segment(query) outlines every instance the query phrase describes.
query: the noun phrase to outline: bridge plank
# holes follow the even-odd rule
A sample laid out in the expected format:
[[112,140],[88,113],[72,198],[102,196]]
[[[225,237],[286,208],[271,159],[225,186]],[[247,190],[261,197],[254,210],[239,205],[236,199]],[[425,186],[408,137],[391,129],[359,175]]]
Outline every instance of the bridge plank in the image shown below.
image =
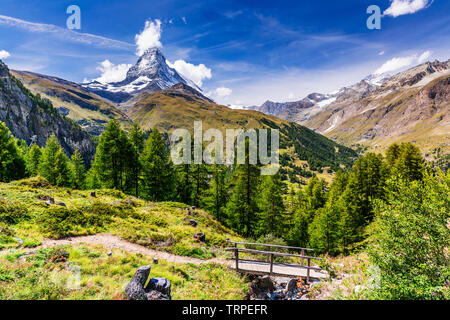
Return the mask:
[[[290,277],[297,277],[308,278],[307,270],[310,270],[309,278],[314,279],[326,279],[328,276],[327,272],[318,268],[311,267],[310,269],[303,267],[295,267],[274,262],[271,275],[275,276]],[[237,271],[244,273],[266,275],[270,273],[270,268],[271,264],[266,262],[251,262],[240,260],[239,263],[239,268]]]

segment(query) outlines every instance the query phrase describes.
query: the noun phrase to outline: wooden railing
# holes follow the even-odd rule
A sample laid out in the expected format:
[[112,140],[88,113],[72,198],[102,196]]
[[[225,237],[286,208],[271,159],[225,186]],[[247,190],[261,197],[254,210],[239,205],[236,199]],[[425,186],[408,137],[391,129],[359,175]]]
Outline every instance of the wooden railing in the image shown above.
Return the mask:
[[[227,242],[234,246],[226,248],[226,251],[230,251],[234,253],[233,257],[235,261],[235,267],[236,271],[240,271],[239,266],[239,261],[246,262],[251,262],[268,263],[270,267],[269,271],[265,272],[270,275],[274,274],[273,273],[274,259],[275,256],[286,257],[296,257],[301,259],[300,264],[291,264],[283,263],[283,266],[287,266],[306,269],[306,276],[308,283],[310,279],[310,271],[313,270],[321,271],[321,269],[316,267],[311,267],[311,260],[315,259],[320,260],[321,258],[310,256],[305,254],[306,251],[312,251],[314,249],[289,246],[270,244],[256,243],[236,242],[227,240]],[[267,255],[266,261],[256,260],[251,260],[239,258],[239,252],[246,253]],[[273,248],[282,248],[291,250],[300,251],[300,254],[296,254],[281,252],[277,252],[269,251]],[[251,246],[267,247],[267,251],[244,248],[239,248],[238,245]],[[307,265],[304,265],[304,260],[307,260]]]

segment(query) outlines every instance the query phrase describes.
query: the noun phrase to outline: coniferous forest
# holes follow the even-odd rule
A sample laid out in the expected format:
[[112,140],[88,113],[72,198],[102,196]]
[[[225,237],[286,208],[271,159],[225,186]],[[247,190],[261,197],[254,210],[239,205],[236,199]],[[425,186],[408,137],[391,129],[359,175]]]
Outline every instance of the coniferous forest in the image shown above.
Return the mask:
[[14,138],[4,124],[0,123],[0,181],[5,182],[40,175],[52,185],[80,190],[115,189],[142,199],[158,202],[179,202],[206,210],[218,221],[245,238],[316,249],[320,253],[332,256],[349,255],[365,249],[382,272],[382,291],[377,292],[383,298],[428,298],[448,296],[449,263],[447,250],[449,235],[448,223],[450,206],[449,191],[450,173],[442,171],[436,164],[425,161],[417,147],[410,143],[392,144],[384,155],[369,152],[360,156],[349,169],[337,171],[331,183],[314,176],[303,186],[282,181],[280,172],[271,176],[261,176],[259,168],[249,163],[248,154],[244,164],[228,166],[222,165],[189,164],[173,165],[165,138],[156,128],[147,134],[134,124],[128,134],[112,119],[100,137],[91,167],[87,169],[79,152],[75,151],[70,158],[66,155],[55,136],[51,136],[43,148],[34,144],[30,146]]

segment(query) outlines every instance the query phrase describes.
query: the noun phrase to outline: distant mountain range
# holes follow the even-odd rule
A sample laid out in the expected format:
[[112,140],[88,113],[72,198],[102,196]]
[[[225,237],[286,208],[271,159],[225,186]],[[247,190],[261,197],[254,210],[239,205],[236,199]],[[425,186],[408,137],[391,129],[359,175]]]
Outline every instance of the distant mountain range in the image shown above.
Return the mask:
[[450,77],[450,60],[443,62],[437,61],[424,63],[394,75],[372,75],[351,86],[342,88],[336,92],[329,94],[312,93],[300,101],[281,103],[266,101],[262,106],[248,108],[256,110],[304,125],[337,141],[346,145],[353,146],[360,144],[368,147],[373,150],[383,151],[393,142],[415,142],[424,152],[439,147],[449,150],[450,146],[450,89],[449,85]]
[[[43,146],[50,134],[55,133],[69,155],[78,147],[92,158],[95,150],[92,135],[100,135],[110,119],[118,119],[126,130],[135,121],[146,131],[156,128],[167,134],[178,128],[193,130],[194,121],[202,121],[204,130],[211,128],[217,128],[225,134],[225,129],[260,129],[264,128],[280,130],[280,156],[283,177],[294,182],[300,179],[311,177],[312,172],[322,171],[322,167],[335,171],[342,167],[350,167],[357,156],[356,152],[302,126],[276,117],[252,110],[236,110],[217,104],[205,95],[196,87],[169,68],[164,57],[158,49],[147,51],[129,71],[125,80],[119,83],[107,84],[102,89],[88,84],[78,84],[55,77],[23,71],[8,71],[5,66],[5,75],[17,86],[17,90],[0,93],[0,111],[0,121],[4,121],[16,137],[31,141],[34,135],[38,135],[37,143]],[[10,116],[17,109],[27,109],[28,121],[21,121],[18,116]],[[38,114],[33,114],[33,100],[44,102],[46,108],[40,108]],[[29,123],[38,123],[42,121],[48,123],[49,128],[44,130],[44,126],[30,126]],[[134,86],[139,81],[143,81],[142,86]],[[20,91],[26,92],[27,99]],[[116,95],[110,93],[121,93]]]

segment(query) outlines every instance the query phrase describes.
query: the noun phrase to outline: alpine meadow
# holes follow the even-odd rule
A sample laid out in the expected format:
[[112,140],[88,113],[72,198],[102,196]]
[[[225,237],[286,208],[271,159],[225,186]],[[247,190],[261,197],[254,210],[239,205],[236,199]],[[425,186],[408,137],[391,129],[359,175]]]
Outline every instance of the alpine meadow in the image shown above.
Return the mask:
[[[288,1],[259,3],[208,1],[185,5],[178,1],[112,1],[108,5],[82,0],[77,3],[45,1],[21,6],[18,0],[0,3],[0,300],[234,300],[226,305],[181,304],[167,311],[167,304],[151,306],[177,316],[280,316],[291,308],[295,312],[313,300],[450,300],[450,26],[448,14],[450,3],[439,1],[396,0],[367,2]],[[271,304],[271,300],[298,300],[294,303]]]

